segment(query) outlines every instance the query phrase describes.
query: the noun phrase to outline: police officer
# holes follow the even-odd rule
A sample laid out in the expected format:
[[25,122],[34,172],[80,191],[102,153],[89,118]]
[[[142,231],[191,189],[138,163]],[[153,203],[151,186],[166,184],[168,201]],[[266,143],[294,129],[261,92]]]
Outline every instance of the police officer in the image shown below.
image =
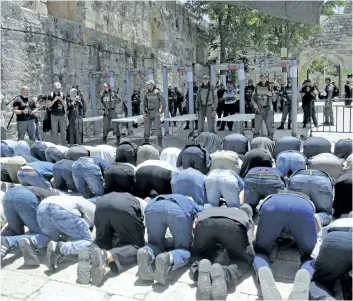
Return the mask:
[[324,91],[320,93],[324,100],[325,98],[324,117],[324,121],[323,125],[328,125],[333,126],[334,124],[333,112],[332,108],[333,96],[334,85],[331,84],[331,80],[330,78],[326,78],[325,81],[326,86]]
[[[196,102],[198,90],[198,86],[197,86],[196,82],[194,82],[193,91],[194,109],[195,114],[196,112]],[[188,114],[189,106],[188,97],[188,93],[187,91],[186,97],[186,101],[185,114]],[[186,122],[186,128],[185,126],[184,130],[188,130],[189,128],[189,121]],[[197,130],[198,128],[198,122],[196,119],[195,124],[195,128],[193,129]]]
[[102,142],[107,144],[107,137],[110,131],[113,130],[115,134],[117,139],[116,143],[119,144],[121,135],[120,133],[119,124],[116,122],[111,122],[112,119],[118,118],[116,110],[118,103],[118,97],[115,92],[111,90],[110,86],[106,83],[103,84],[103,89],[100,95],[100,100],[103,107],[104,112],[103,116],[103,137]]
[[[223,96],[226,90],[223,83],[222,84],[221,82],[220,87],[217,91],[218,103],[217,110],[217,114],[218,118],[221,118],[224,110],[223,106],[224,106]],[[221,126],[221,121],[217,121],[217,125],[218,127]]]
[[[248,114],[253,113],[253,108],[251,103],[251,99],[254,91],[255,90],[255,86],[253,84],[253,80],[251,79],[248,80],[248,84],[245,88],[245,113]],[[252,120],[252,126],[254,129],[254,120]],[[245,123],[245,127],[247,128],[247,120]]]
[[174,87],[174,91],[176,95],[176,101],[174,109],[174,116],[176,116],[177,109],[178,111],[179,109],[179,114],[182,115],[183,115],[183,110],[182,106],[183,104],[184,98],[182,94],[178,89],[177,87]]
[[286,87],[284,87],[284,88],[280,95],[283,101],[283,104],[281,105],[283,113],[282,114],[281,124],[280,127],[276,128],[279,130],[284,129],[284,125],[286,121],[288,114],[288,129],[291,129],[291,108],[292,90],[292,86],[291,79],[288,79],[288,83]]
[[315,100],[317,95],[317,91],[316,90],[311,84],[311,80],[310,79],[306,80],[305,85],[302,89],[300,93],[302,98],[302,108],[304,113],[303,128],[305,128],[307,123],[311,120],[309,119],[312,118],[315,126],[316,127],[318,126],[317,121],[315,109]]
[[[168,90],[168,104],[169,112],[172,118],[173,117],[174,117],[176,112],[175,108],[176,104],[176,98],[177,98],[175,93],[171,85],[170,87],[169,85]],[[174,126],[176,126],[176,122],[174,122]]]
[[146,82],[147,86],[147,90],[143,100],[144,122],[144,138],[146,143],[150,142],[149,141],[151,125],[153,121],[157,134],[159,147],[162,147],[162,135],[160,115],[164,112],[165,102],[161,94],[160,90],[156,88],[154,80],[150,80]]
[[260,82],[256,86],[252,98],[252,103],[254,107],[255,113],[255,127],[253,137],[255,138],[260,136],[260,130],[264,120],[266,125],[268,136],[268,138],[273,139],[274,131],[273,133],[272,125],[274,118],[272,100],[274,95],[273,88],[267,80],[267,75],[260,75]]
[[[139,116],[140,114],[140,105],[141,101],[139,92],[135,89],[133,92],[132,97],[131,95],[132,101],[132,116]],[[138,124],[136,123],[134,123],[133,127],[136,128],[137,128]]]

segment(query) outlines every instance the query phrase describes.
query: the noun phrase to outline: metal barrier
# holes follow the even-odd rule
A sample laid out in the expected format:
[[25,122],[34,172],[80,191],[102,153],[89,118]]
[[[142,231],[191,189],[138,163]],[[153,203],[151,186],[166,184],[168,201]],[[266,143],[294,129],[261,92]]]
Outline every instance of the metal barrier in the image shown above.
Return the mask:
[[[320,103],[320,102],[315,103],[315,112],[317,124],[318,126],[316,127],[312,125],[312,119],[310,115],[310,132],[344,133],[352,133],[353,126],[352,121],[352,107],[351,105],[352,99],[338,99],[331,104],[333,105],[327,105],[326,106],[324,102]],[[332,126],[330,123],[325,123],[325,111],[330,117],[330,111],[332,108],[333,124]]]

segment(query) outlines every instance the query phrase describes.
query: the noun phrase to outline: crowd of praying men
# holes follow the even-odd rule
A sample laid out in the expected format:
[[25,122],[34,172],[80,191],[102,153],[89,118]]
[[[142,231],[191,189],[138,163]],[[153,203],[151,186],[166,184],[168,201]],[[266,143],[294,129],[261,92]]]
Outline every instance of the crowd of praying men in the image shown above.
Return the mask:
[[39,256],[41,249],[46,251],[44,262],[49,271],[55,272],[68,255],[77,255],[77,282],[84,284],[101,285],[104,281],[108,267],[113,274],[122,273],[125,268],[137,263],[138,269],[137,275],[141,280],[166,284],[170,272],[188,266],[196,284],[198,298],[204,300],[225,300],[230,289],[237,285],[247,271],[253,269],[259,282],[264,300],[282,300],[271,270],[269,255],[277,240],[295,242],[300,255],[301,264],[295,277],[289,300],[351,299],[352,241],[352,143],[350,139],[336,141],[333,151],[330,141],[320,137],[311,137],[303,142],[293,137],[285,137],[275,141],[265,137],[254,138],[250,143],[244,135],[233,133],[222,139],[214,133],[204,132],[182,149],[171,147],[164,149],[150,143],[139,145],[129,141],[122,142],[116,147],[104,144],[96,146],[75,145],[70,148],[40,141],[33,142],[6,140],[1,141],[1,191],[2,203],[1,258],[3,267],[9,254],[18,249],[23,256],[25,266],[36,267],[43,263]]

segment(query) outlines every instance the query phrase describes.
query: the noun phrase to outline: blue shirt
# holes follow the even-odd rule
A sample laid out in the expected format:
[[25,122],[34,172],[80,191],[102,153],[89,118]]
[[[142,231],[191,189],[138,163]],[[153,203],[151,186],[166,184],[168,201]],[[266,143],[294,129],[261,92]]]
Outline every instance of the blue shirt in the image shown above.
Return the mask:
[[38,173],[44,177],[48,180],[50,180],[53,176],[53,168],[54,164],[49,162],[40,161],[36,161],[34,162],[26,163],[26,166],[32,167]]
[[167,195],[162,195],[158,196],[150,201],[147,205],[145,209],[145,212],[149,206],[153,203],[160,200],[169,200],[178,204],[181,209],[186,213],[188,217],[190,217],[194,218],[197,214],[203,210],[203,206],[198,205],[197,203],[185,196],[178,194],[171,194]]
[[104,174],[104,170],[110,166],[111,164],[107,161],[101,158],[97,157],[92,157],[92,158],[97,165],[101,168],[102,174],[103,176]]

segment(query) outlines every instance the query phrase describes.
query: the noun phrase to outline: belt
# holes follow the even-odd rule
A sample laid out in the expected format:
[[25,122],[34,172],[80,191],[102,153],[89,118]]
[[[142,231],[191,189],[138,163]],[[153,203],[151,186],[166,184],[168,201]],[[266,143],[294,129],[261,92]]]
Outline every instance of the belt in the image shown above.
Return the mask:
[[115,108],[111,108],[106,110],[111,111],[115,110]]
[[276,174],[270,173],[251,173],[253,174],[249,174],[244,178],[248,178],[265,179],[278,179],[282,181],[282,177]]
[[158,109],[152,108],[148,108],[148,111],[156,111]]

